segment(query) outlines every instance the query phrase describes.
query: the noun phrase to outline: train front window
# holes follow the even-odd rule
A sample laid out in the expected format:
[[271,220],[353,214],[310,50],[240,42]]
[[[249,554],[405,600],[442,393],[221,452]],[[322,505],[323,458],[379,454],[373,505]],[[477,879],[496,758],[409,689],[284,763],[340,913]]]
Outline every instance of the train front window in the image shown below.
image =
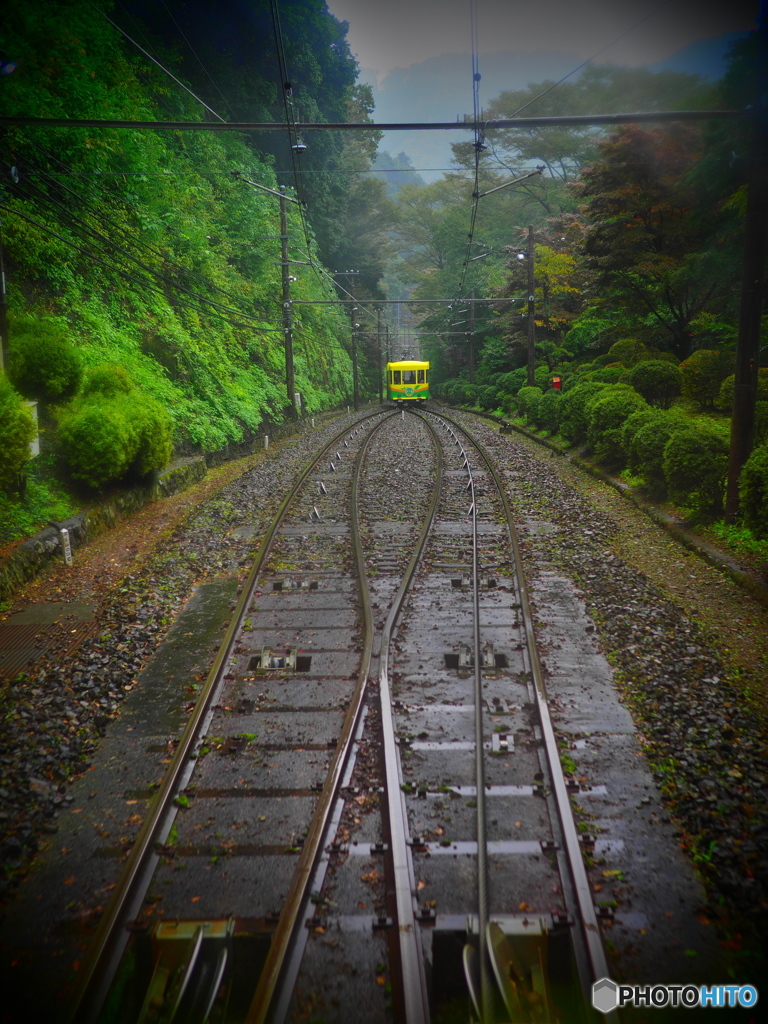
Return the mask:
[[425,372],[422,368],[417,371],[417,382],[420,384],[425,383]]
[[401,371],[397,370],[392,371],[393,377],[393,384],[398,385],[401,383]]
[[413,370],[406,370],[402,372],[403,384],[412,385],[416,383],[416,372]]

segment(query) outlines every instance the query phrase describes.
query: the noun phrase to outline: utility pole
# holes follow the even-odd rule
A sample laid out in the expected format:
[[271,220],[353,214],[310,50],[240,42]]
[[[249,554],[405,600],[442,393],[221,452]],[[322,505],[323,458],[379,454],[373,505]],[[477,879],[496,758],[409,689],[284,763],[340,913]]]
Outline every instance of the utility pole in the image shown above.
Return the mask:
[[768,69],[768,4],[762,0],[758,30],[757,81],[751,137],[740,308],[736,360],[736,367],[726,505],[726,517],[732,522],[739,508],[739,476],[753,448],[760,344],[760,333],[768,225]]
[[474,385],[474,338],[475,316],[475,290],[472,288],[470,302],[470,328],[469,351],[469,383]]
[[382,365],[381,325],[381,307],[377,307],[377,366],[379,386],[379,403],[383,404],[383,388]]
[[527,282],[528,288],[527,311],[527,382],[529,386],[535,385],[535,325],[534,312],[535,290],[534,255],[534,227],[529,226],[528,231],[527,254]]
[[[392,361],[390,350],[389,329],[389,324],[385,322],[385,334],[386,344],[385,349],[387,353],[387,362]],[[383,393],[385,398],[387,395],[387,391],[385,387]]]
[[296,407],[293,353],[292,312],[290,288],[287,209],[286,198],[284,192],[286,186],[280,186],[280,215],[282,287],[283,321],[286,370],[286,383],[288,402],[292,416],[296,417]]
[[[0,370],[4,370],[7,372],[9,364],[9,344],[7,310],[6,287],[4,264],[4,257],[2,236],[0,232]],[[2,226],[2,222],[0,219],[0,230]]]

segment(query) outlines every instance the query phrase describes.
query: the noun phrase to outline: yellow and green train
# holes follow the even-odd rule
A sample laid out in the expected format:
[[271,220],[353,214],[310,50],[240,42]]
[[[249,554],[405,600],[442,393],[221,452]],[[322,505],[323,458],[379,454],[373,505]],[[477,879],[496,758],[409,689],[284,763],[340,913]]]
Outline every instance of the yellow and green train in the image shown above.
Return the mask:
[[387,394],[389,399],[395,401],[411,400],[424,401],[429,400],[429,361],[405,360],[387,363]]

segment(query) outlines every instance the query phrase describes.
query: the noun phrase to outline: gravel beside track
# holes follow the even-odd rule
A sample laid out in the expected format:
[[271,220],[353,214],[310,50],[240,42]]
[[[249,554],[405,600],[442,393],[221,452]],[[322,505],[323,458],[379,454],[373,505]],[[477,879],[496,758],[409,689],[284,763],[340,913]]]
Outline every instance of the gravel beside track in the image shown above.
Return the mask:
[[[742,692],[747,671],[766,672],[765,648],[768,620],[764,610],[714,570],[683,551],[639,511],[602,484],[584,478],[568,463],[528,441],[501,435],[486,422],[459,412],[455,417],[471,429],[515,479],[509,495],[521,522],[526,570],[535,587],[541,554],[558,565],[578,586],[641,735],[659,787],[678,830],[680,840],[708,887],[709,906],[702,911],[718,928],[722,947],[755,966],[763,957],[763,938],[768,920],[768,733]],[[526,529],[526,521],[551,523],[555,533]],[[738,632],[739,648],[728,641]]]

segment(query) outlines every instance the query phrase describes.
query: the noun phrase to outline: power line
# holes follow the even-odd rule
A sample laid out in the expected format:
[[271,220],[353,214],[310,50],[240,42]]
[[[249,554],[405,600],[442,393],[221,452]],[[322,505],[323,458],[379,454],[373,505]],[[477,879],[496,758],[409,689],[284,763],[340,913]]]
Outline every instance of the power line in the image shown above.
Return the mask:
[[[17,216],[103,266],[127,280],[161,294],[167,299],[170,298],[165,290],[118,267],[87,249],[79,245],[31,217],[13,207],[0,202],[0,208],[7,213]],[[220,319],[235,326],[249,329],[253,329],[252,324],[259,324],[262,331],[267,332],[281,330],[277,327],[263,327],[263,321],[235,311],[242,319],[252,321],[248,324],[232,320],[222,314],[208,310],[201,310],[200,307],[176,297],[172,301],[193,309],[199,313],[203,312]],[[190,293],[204,303],[216,306],[219,305],[193,293]]]
[[[479,122],[482,131],[492,128],[528,129],[532,128],[616,125],[638,123],[720,120],[745,120],[756,116],[752,108],[740,110],[689,110],[602,114],[568,115],[547,117],[507,118]],[[282,122],[229,122],[217,123],[206,121],[162,121],[115,119],[83,119],[2,115],[0,119],[0,127],[18,127],[121,128],[137,130],[203,131],[226,132],[259,132],[290,131],[289,126]],[[297,132],[330,131],[384,132],[389,131],[475,131],[477,126],[471,121],[451,122],[402,122],[398,123],[352,122],[295,122],[293,126]]]

